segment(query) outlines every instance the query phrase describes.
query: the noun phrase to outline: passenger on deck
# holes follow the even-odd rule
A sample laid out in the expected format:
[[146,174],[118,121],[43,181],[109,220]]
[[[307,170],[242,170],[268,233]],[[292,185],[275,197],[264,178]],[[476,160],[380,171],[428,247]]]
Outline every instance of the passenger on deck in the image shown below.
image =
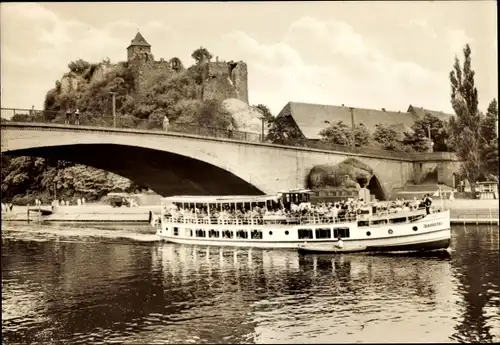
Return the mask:
[[430,213],[430,208],[432,204],[432,199],[429,194],[426,194],[423,199],[423,203],[426,209],[426,214],[429,215]]

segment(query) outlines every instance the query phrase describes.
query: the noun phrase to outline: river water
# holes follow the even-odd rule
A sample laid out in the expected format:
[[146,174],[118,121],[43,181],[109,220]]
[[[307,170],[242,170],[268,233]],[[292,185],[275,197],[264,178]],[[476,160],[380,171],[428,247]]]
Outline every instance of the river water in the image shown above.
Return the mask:
[[50,225],[31,225],[2,223],[2,335],[4,344],[27,343],[59,344],[144,343],[334,343],[351,342],[500,342],[500,268],[498,227],[476,226],[454,226],[452,233],[452,245],[449,254],[420,257],[407,255],[301,255],[293,251],[201,247],[153,242],[147,227]]

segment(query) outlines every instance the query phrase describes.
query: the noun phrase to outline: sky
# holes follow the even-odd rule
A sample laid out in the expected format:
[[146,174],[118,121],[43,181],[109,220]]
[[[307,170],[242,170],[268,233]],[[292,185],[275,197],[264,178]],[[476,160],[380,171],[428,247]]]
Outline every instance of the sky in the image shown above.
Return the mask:
[[81,58],[90,62],[97,62],[108,57],[113,62],[126,61],[126,48],[139,30],[151,45],[155,60],[179,57],[185,66],[193,64],[191,53],[202,45],[221,60],[244,61],[248,64],[250,105],[266,104],[275,115],[290,101],[406,111],[409,105],[451,113],[449,75],[456,54],[462,59],[464,44],[470,43],[472,51],[472,65],[475,72],[481,110],[485,111],[489,103],[498,93],[496,1],[338,2],[305,2],[91,3],[4,3],[0,4],[1,28],[1,100],[3,108],[42,108],[45,95],[67,71],[69,62]]

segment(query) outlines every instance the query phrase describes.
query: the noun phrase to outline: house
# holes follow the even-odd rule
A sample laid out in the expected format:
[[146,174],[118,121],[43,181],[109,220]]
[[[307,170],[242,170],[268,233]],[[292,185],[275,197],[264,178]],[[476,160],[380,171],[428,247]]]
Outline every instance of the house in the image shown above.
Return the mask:
[[434,116],[440,119],[441,121],[446,122],[452,117],[455,115],[445,113],[441,111],[439,111],[429,110],[422,107],[417,107],[410,104],[409,108],[408,108],[407,112],[412,114],[416,116],[420,119],[424,117],[426,113]]
[[410,105],[407,112],[395,111],[390,111],[383,108],[380,110],[360,108],[353,108],[342,105],[341,106],[305,103],[301,102],[288,102],[277,116],[277,120],[281,122],[285,127],[294,130],[301,138],[315,141],[321,139],[320,131],[327,127],[330,123],[341,121],[351,127],[352,121],[357,125],[363,124],[372,134],[379,123],[393,127],[400,135],[401,140],[404,132],[412,133],[411,128],[415,121],[424,117],[426,113],[430,113],[443,121],[447,121],[452,115],[437,111],[433,111]]
[[385,109],[380,110],[360,108],[351,108],[343,105],[339,106],[331,105],[314,104],[298,102],[288,102],[277,116],[277,119],[289,128],[293,128],[300,133],[301,137],[311,140],[321,140],[320,131],[327,127],[331,123],[341,121],[349,126],[352,124],[351,118],[356,125],[363,124],[372,134],[375,129],[376,125],[380,123],[391,126],[397,130],[401,135],[404,131],[411,132],[411,127],[418,118],[415,114],[398,111],[389,111]]

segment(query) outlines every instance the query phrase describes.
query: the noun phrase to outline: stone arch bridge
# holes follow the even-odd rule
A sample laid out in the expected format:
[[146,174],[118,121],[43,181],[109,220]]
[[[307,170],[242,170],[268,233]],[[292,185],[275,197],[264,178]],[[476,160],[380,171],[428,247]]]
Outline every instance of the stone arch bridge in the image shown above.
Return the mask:
[[202,195],[209,194],[221,195],[273,193],[285,189],[306,187],[307,176],[312,167],[322,164],[337,164],[348,158],[354,158],[371,167],[375,175],[389,197],[395,188],[400,188],[410,181],[418,180],[427,166],[439,170],[441,182],[451,181],[453,173],[457,170],[456,158],[438,153],[414,157],[398,158],[387,155],[379,156],[330,151],[307,148],[248,142],[227,139],[203,137],[197,135],[129,129],[100,128],[80,126],[7,122],[1,124],[1,152],[8,155],[53,158],[70,161],[113,172],[146,186],[164,196],[180,194]]

